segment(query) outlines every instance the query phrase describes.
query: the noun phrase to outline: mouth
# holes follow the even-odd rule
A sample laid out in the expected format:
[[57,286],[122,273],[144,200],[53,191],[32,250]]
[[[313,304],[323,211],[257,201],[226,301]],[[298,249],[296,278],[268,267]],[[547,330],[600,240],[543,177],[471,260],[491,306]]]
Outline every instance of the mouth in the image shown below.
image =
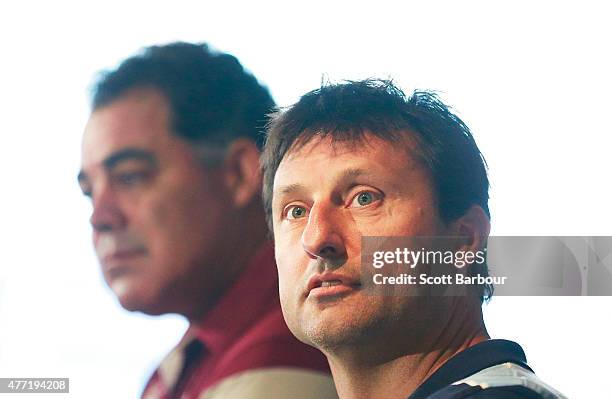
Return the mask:
[[140,248],[126,249],[112,253],[107,255],[102,259],[104,262],[130,259],[136,257],[142,256],[146,254],[146,250],[142,247],[138,247]]
[[348,276],[332,273],[323,273],[325,274],[316,275],[310,278],[307,290],[306,297],[311,298],[319,299],[346,295],[361,289],[361,284],[359,279]]
[[140,248],[127,249],[115,252],[102,257],[101,262],[104,272],[108,274],[112,278],[117,277],[128,271],[128,263],[145,256],[147,252],[144,248],[138,247]]

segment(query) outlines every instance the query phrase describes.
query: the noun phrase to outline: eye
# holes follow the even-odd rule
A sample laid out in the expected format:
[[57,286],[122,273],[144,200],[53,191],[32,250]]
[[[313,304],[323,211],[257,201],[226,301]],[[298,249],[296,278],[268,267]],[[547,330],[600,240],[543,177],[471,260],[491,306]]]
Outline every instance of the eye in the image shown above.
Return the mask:
[[307,212],[306,208],[303,206],[297,205],[293,205],[286,208],[285,214],[286,212],[286,218],[290,220],[297,219],[299,219],[305,217]]
[[124,172],[116,173],[114,177],[115,182],[120,185],[130,187],[145,181],[148,177],[148,173],[141,171],[126,171]]
[[357,194],[353,199],[350,206],[362,207],[367,206],[381,199],[381,194],[370,191],[362,191]]
[[123,173],[119,175],[118,176],[118,181],[119,181],[124,184],[131,184],[135,183],[139,181],[144,177],[142,173],[136,172],[129,172],[127,173]]

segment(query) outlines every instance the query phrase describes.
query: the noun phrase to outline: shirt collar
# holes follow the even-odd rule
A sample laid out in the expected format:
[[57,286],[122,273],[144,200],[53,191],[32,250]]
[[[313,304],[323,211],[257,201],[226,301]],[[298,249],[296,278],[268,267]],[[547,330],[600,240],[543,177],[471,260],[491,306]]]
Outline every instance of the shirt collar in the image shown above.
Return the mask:
[[527,365],[524,351],[517,343],[506,340],[497,339],[484,341],[473,346],[453,356],[419,386],[408,399],[422,399],[427,397],[437,391],[455,382],[463,379],[485,368],[498,364],[509,362],[514,363],[531,370]]

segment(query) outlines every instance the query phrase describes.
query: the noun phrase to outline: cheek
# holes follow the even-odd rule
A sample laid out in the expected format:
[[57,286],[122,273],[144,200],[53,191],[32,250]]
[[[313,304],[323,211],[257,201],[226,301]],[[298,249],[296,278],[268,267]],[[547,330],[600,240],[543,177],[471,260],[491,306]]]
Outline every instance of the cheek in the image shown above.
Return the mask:
[[[411,202],[394,204],[387,209],[383,217],[376,223],[363,228],[367,230],[377,230],[377,234],[370,235],[399,236],[425,236],[434,235],[439,228],[438,223],[437,216],[432,208],[432,204],[423,204],[422,201],[409,201]],[[384,231],[384,235],[379,233]]]
[[280,298],[281,306],[285,315],[292,314],[293,312],[293,307],[291,304],[293,303],[291,295],[291,290],[287,288],[289,287],[288,283],[284,277],[280,276],[279,272],[279,294]]
[[292,326],[295,318],[296,302],[294,296],[296,291],[294,284],[294,277],[286,267],[286,265],[278,265],[278,277],[280,302],[284,319],[288,326]]
[[146,205],[141,207],[140,213],[141,217],[143,231],[152,250],[159,250],[165,246],[172,237],[176,237],[179,232],[177,228],[182,222],[180,213],[176,212],[176,207],[172,207],[169,202],[163,199],[152,199]]
[[301,253],[286,245],[281,240],[277,240],[275,247],[275,255],[277,264],[279,279],[279,291],[281,298],[281,302],[286,306],[290,306],[297,301],[300,291],[300,281],[302,277],[303,269],[299,263],[301,257]]
[[279,280],[279,292],[281,296],[281,299],[283,302],[290,292],[288,288],[292,283],[294,277],[291,275],[291,271],[286,262],[287,261],[286,257],[282,257],[277,250],[276,256],[276,260]]
[[205,243],[209,242],[214,229],[216,225],[214,219],[219,217],[219,212],[211,212],[196,194],[168,193],[150,199],[139,208],[140,221],[142,222],[140,226],[150,249],[160,261],[167,262],[174,261],[178,262],[182,259],[195,256],[195,253],[205,249]]
[[299,283],[299,275],[294,271],[279,267],[279,289],[280,301],[283,317],[288,327],[293,334],[299,337],[301,335],[300,324],[302,310],[300,301],[301,289]]

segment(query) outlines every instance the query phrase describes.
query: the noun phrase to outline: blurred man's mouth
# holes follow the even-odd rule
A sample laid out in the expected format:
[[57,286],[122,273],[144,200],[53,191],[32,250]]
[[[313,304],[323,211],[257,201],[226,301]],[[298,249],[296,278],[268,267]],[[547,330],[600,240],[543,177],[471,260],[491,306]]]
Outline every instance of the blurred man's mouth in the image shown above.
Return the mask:
[[102,259],[103,262],[115,262],[119,261],[132,259],[136,257],[144,256],[148,252],[143,248],[136,248],[132,249],[124,250],[109,254]]
[[143,248],[134,248],[136,249],[126,250],[110,254],[101,259],[101,264],[104,273],[111,279],[119,277],[131,271],[131,263],[144,257],[147,255],[147,251]]
[[141,239],[133,233],[127,232],[119,232],[111,234],[103,235],[98,238],[95,243],[96,253],[100,261],[103,271],[108,277],[113,278],[128,272],[130,264],[136,260],[140,259],[148,254],[148,252]]

